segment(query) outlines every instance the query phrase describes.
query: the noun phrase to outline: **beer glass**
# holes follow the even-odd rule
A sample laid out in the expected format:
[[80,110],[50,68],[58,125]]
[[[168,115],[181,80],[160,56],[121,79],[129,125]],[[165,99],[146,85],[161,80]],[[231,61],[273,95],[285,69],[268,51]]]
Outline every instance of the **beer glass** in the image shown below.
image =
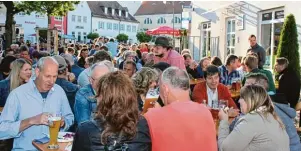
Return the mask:
[[49,128],[49,132],[50,138],[49,142],[48,149],[58,149],[59,147],[57,140],[58,139],[58,135],[61,123],[61,118],[62,120],[61,114],[49,114],[48,120]]

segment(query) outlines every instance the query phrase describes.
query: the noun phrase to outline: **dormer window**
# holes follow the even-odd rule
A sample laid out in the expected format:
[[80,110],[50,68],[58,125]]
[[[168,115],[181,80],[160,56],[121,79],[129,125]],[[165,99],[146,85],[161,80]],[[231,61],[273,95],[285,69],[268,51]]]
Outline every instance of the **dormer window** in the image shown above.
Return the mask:
[[110,6],[108,9],[108,14],[113,15],[112,12],[112,8]]
[[126,12],[123,10],[122,9],[122,14],[121,14],[124,18],[126,16]]

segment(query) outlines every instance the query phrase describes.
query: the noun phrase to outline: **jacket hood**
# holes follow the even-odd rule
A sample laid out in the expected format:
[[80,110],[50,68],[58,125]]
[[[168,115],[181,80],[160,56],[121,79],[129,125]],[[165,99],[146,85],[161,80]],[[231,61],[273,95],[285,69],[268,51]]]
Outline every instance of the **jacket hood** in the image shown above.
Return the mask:
[[275,108],[277,108],[285,114],[291,118],[295,118],[296,114],[296,113],[295,109],[291,108],[288,104],[282,104],[274,102],[273,102],[275,106]]

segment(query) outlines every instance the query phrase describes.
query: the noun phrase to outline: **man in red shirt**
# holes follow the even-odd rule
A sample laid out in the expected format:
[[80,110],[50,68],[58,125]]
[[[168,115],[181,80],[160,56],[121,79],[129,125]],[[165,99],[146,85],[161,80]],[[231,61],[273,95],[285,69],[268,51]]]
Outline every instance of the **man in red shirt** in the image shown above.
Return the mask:
[[154,108],[149,110],[145,115],[149,127],[152,143],[152,151],[217,151],[216,134],[215,126],[211,115],[208,109],[204,105],[193,102],[190,100],[189,91],[190,90],[189,79],[187,72],[177,67],[170,67],[162,73],[160,84],[160,96],[166,106],[159,108]]
[[171,65],[171,66],[175,66],[181,69],[187,70],[186,69],[184,63],[184,59],[177,51],[173,50],[172,46],[171,46],[167,37],[158,37],[155,42],[156,48],[155,46],[154,52],[155,56],[154,58],[154,62],[155,64],[159,62],[165,62]]

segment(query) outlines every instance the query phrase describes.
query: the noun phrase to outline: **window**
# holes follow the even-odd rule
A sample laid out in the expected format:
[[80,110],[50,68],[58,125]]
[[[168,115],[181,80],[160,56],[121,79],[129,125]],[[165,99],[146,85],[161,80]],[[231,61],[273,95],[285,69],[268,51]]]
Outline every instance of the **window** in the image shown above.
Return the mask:
[[74,15],[72,15],[72,22],[75,22],[76,16]]
[[124,27],[125,25],[124,24],[120,24],[120,30],[123,31],[124,31]]
[[132,32],[136,32],[136,26],[132,26]]
[[81,41],[81,32],[78,32],[78,41]]
[[83,18],[83,22],[86,23],[87,23],[87,17],[85,15]]
[[116,23],[113,24],[113,29],[116,30],[118,30],[118,24]]
[[104,23],[105,22],[100,22],[100,28],[103,29],[105,28]]
[[127,25],[127,32],[131,32],[131,25]]
[[101,22],[99,20],[98,25],[98,29],[102,28],[101,27]]
[[110,6],[108,9],[108,14],[114,15],[112,13],[112,8]]
[[165,24],[166,22],[166,20],[162,17],[160,17],[157,22],[159,24]]
[[78,16],[78,22],[81,22],[81,16]]
[[144,24],[152,24],[152,20],[150,18],[146,18],[144,21]]
[[107,29],[110,30],[112,29],[112,23],[107,23]]
[[55,15],[54,20],[58,21],[62,21],[62,17],[60,16],[56,16]]
[[235,44],[235,19],[228,19],[226,23],[227,23],[226,28],[226,35],[227,51],[227,55],[236,53],[234,52]]
[[74,38],[75,36],[75,32],[73,30],[72,35]]
[[[181,19],[178,17],[174,17],[174,19],[172,19],[172,24],[174,22],[175,23],[181,23]],[[175,22],[174,21],[175,19]]]

